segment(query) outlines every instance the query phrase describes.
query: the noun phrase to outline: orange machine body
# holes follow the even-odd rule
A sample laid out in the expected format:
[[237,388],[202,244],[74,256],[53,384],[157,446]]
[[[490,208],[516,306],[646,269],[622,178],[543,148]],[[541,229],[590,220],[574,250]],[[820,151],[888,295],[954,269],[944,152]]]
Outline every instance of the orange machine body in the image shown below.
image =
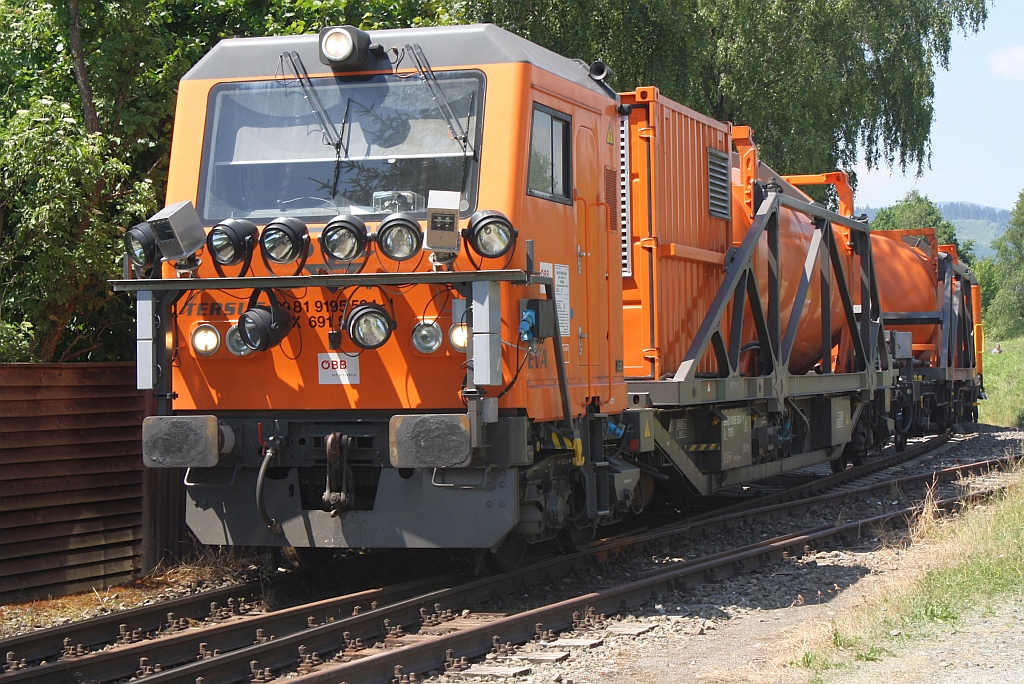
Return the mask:
[[[481,72],[485,83],[477,208],[502,211],[518,230],[517,249],[506,267],[504,258],[484,262],[484,268],[526,268],[525,240],[534,240],[536,264],[556,270],[566,285],[569,325],[563,340],[572,406],[576,416],[593,403],[612,411],[625,403],[623,373],[614,369],[622,357],[622,319],[618,305],[621,283],[617,270],[618,234],[612,228],[607,197],[614,192],[617,149],[607,138],[616,122],[613,100],[526,63],[459,66],[457,70]],[[329,363],[328,331],[337,328],[344,311],[343,294],[319,288],[286,292],[278,297],[294,317],[294,327],[282,344],[268,351],[237,359],[222,349],[213,357],[199,358],[188,345],[189,333],[202,323],[212,323],[224,335],[245,308],[249,291],[207,291],[194,293],[177,303],[177,358],[174,367],[175,409],[190,411],[281,409],[358,409],[419,410],[463,409],[460,395],[467,357],[445,341],[440,351],[429,355],[412,348],[411,328],[422,319],[436,319],[446,333],[452,323],[452,300],[459,296],[434,285],[405,288],[364,289],[352,301],[369,300],[393,310],[396,327],[389,343],[376,350],[341,347],[358,369],[351,384],[319,384],[320,364]],[[503,376],[508,382],[525,361],[520,379],[500,401],[500,409],[521,408],[535,421],[561,418],[554,358],[548,348],[526,363],[523,349],[517,360],[516,337],[519,299],[543,297],[540,287],[503,286]],[[539,103],[572,118],[574,132],[574,197],[564,204],[525,194],[533,103]],[[208,97],[220,80],[184,80],[179,91],[167,202],[197,201]],[[425,254],[417,261],[398,263],[371,256],[362,273],[431,270]],[[304,270],[312,274],[329,272],[315,244],[323,224],[309,223],[312,252]],[[198,274],[204,278],[217,277],[210,260],[205,258]],[[465,249],[454,265],[455,270],[473,270]],[[253,276],[271,275],[257,257],[252,263]],[[272,63],[264,76],[261,80],[275,79]],[[172,277],[173,269],[165,265],[165,276]]]
[[[165,209],[125,235],[134,278],[114,282],[115,289],[138,292],[139,388],[154,390],[158,411],[142,427],[146,466],[187,469],[186,521],[202,543],[305,548],[469,548],[500,570],[515,566],[527,545],[550,541],[579,546],[662,496],[674,503],[827,461],[838,471],[899,439],[949,428],[975,411],[981,385],[972,363],[980,324],[976,280],[928,230],[875,234],[852,217],[852,191],[843,172],[784,178],[760,162],[750,128],[713,120],[662,96],[655,86],[617,94],[607,86],[608,67],[567,59],[492,25],[364,31],[345,25],[313,35],[222,40],[180,81]],[[357,257],[330,256],[328,226],[348,225]],[[814,203],[797,185],[833,184],[840,213]],[[912,331],[914,357],[892,362],[893,331]],[[388,250],[387,226],[403,225],[409,259]],[[359,321],[371,309],[375,337],[361,337]],[[348,57],[330,56],[337,45],[349,45]],[[412,334],[427,321],[428,343]],[[466,348],[453,342],[456,329],[466,334]]]

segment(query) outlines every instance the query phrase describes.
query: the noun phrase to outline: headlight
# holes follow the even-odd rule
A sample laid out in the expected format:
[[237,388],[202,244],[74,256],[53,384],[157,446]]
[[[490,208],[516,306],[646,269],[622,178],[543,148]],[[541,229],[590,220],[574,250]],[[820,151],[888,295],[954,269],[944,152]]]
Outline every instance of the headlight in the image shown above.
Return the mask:
[[449,341],[453,347],[460,352],[466,352],[468,345],[469,330],[467,324],[463,322],[459,322],[452,325],[448,332]]
[[211,356],[217,352],[221,343],[220,332],[212,325],[204,323],[197,326],[193,331],[191,335],[191,343],[194,350],[199,356]]
[[380,250],[389,258],[396,261],[403,261],[414,257],[420,250],[422,242],[422,233],[417,222],[408,214],[402,213],[397,213],[389,216],[381,223],[376,233],[375,238]]
[[225,345],[230,353],[239,357],[243,357],[252,353],[253,349],[249,347],[243,342],[239,327],[237,324],[230,327],[225,336]]
[[257,230],[256,226],[252,222],[242,219],[228,219],[216,225],[207,236],[207,247],[214,261],[222,265],[234,265],[242,262],[251,256]]
[[375,304],[363,304],[356,307],[349,316],[347,328],[349,335],[355,344],[364,349],[375,349],[386,343],[390,337],[393,327],[392,322],[382,307]]
[[414,328],[412,334],[412,342],[414,347],[419,351],[427,354],[435,352],[439,349],[443,340],[443,334],[441,329],[437,322],[433,320],[419,322]]
[[367,240],[367,232],[364,224],[359,218],[351,216],[338,216],[331,220],[326,226],[320,236],[321,249],[326,256],[335,260],[343,262],[353,261],[364,253]]
[[348,32],[339,27],[334,27],[325,32],[321,38],[321,48],[324,55],[332,62],[342,61],[350,57],[355,47],[354,42]]
[[263,254],[270,261],[277,264],[285,264],[293,262],[305,255],[309,239],[306,225],[301,221],[292,217],[281,217],[268,224],[263,231],[260,238],[260,243]]
[[486,258],[495,258],[503,256],[511,250],[514,245],[517,234],[508,219],[498,211],[478,211],[470,217],[469,226],[467,230],[467,238],[474,251]]
[[133,227],[126,232],[124,240],[126,252],[130,260],[139,268],[147,268],[154,263],[156,256],[156,240],[154,232],[147,222],[143,222]]
[[335,69],[355,69],[364,66],[368,60],[371,50],[371,42],[369,34],[354,27],[345,25],[322,28],[319,34],[319,57],[321,62]]
[[292,325],[292,317],[286,313],[278,316],[276,321],[272,308],[264,305],[259,305],[250,308],[240,316],[237,327],[241,341],[245,346],[254,351],[265,351],[280,343],[287,335]]

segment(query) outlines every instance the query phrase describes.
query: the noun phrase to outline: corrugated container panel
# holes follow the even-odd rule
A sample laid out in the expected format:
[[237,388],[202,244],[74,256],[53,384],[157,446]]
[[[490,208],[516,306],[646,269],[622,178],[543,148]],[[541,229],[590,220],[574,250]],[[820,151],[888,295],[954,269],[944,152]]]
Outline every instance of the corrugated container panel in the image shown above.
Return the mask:
[[[141,422],[148,413],[149,397],[135,388],[135,365],[131,363],[99,364],[0,364],[0,602],[107,586],[130,578],[140,567],[142,548],[144,470],[141,459]],[[150,501],[151,510],[161,510],[160,501]]]
[[[655,377],[674,372],[681,362],[724,277],[724,256],[730,245],[730,222],[722,216],[721,200],[722,180],[709,186],[709,168],[720,166],[723,156],[727,161],[731,146],[729,125],[713,120],[661,96],[655,88],[643,88],[623,96],[623,103],[639,105],[630,118],[631,142],[633,273],[625,279],[624,308],[627,332],[632,327],[643,332],[627,338],[627,375],[637,377],[648,376],[652,370],[646,359],[657,359],[652,371]],[[654,348],[650,347],[649,327],[654,318]],[[700,371],[714,371],[709,360]],[[651,303],[650,285],[653,278],[654,299]],[[649,267],[651,252],[654,256],[653,272]],[[712,191],[716,200],[712,206]]]

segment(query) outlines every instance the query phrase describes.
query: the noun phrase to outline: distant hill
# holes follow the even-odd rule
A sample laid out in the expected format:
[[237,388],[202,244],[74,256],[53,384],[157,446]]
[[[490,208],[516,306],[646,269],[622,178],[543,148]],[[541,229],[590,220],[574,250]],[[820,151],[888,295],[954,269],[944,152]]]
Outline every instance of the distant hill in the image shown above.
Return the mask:
[[937,205],[945,218],[950,221],[961,220],[978,220],[987,221],[1005,227],[1010,217],[1010,211],[1002,209],[965,202],[938,202]]
[[[945,218],[956,226],[959,240],[975,240],[974,253],[980,258],[993,255],[992,241],[1002,233],[1011,217],[1008,210],[965,202],[936,202],[937,205]],[[867,214],[869,221],[873,219],[881,207],[856,207],[855,214]]]

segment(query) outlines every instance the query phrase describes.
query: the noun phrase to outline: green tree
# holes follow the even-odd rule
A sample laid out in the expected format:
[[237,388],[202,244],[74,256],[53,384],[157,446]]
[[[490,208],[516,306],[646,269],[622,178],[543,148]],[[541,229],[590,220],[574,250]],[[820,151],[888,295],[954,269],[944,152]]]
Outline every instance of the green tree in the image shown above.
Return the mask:
[[445,6],[409,1],[363,0],[222,0],[214,4],[175,0],[66,0],[53,4],[22,0],[0,0],[0,122],[0,361],[54,361],[132,358],[134,354],[131,299],[111,293],[106,281],[121,274],[122,238],[125,228],[152,213],[163,196],[177,81],[215,42],[225,37],[314,32],[324,25],[346,23],[382,28],[451,21]]
[[[3,238],[0,268],[6,277],[2,298],[4,318],[29,323],[32,334],[32,355],[42,361],[65,361],[88,355],[97,360],[131,356],[128,298],[110,296],[106,280],[120,271],[122,227],[133,216],[141,215],[156,205],[151,183],[132,181],[129,167],[111,156],[105,136],[85,133],[72,105],[39,98],[27,110],[18,111],[0,130],[0,205],[9,219]],[[25,356],[9,350],[5,343],[4,357]],[[107,345],[111,338],[121,337],[122,342]]]
[[951,244],[956,246],[959,257],[969,265],[975,261],[973,250],[974,240],[961,241],[957,238],[955,226],[943,217],[938,207],[926,195],[922,195],[915,189],[911,189],[905,197],[893,205],[879,211],[870,225],[873,230],[892,230],[926,228],[935,228],[939,244]]
[[976,260],[972,267],[975,273],[982,295],[982,309],[984,321],[988,319],[991,306],[999,290],[1000,282],[999,270],[994,257],[987,257],[983,259]]
[[1022,190],[1011,212],[1010,220],[1002,235],[993,242],[996,252],[994,268],[999,284],[998,289],[988,309],[989,316],[988,323],[996,337],[1010,337],[1024,334],[1024,190]]
[[621,90],[654,84],[670,97],[715,118],[752,126],[764,160],[783,173],[814,173],[837,168],[853,169],[862,155],[870,168],[881,164],[920,171],[929,163],[935,68],[947,68],[953,31],[976,32],[988,17],[985,0],[576,0],[467,0],[463,16],[474,21],[492,21],[566,56],[607,61],[616,73],[612,85]]

